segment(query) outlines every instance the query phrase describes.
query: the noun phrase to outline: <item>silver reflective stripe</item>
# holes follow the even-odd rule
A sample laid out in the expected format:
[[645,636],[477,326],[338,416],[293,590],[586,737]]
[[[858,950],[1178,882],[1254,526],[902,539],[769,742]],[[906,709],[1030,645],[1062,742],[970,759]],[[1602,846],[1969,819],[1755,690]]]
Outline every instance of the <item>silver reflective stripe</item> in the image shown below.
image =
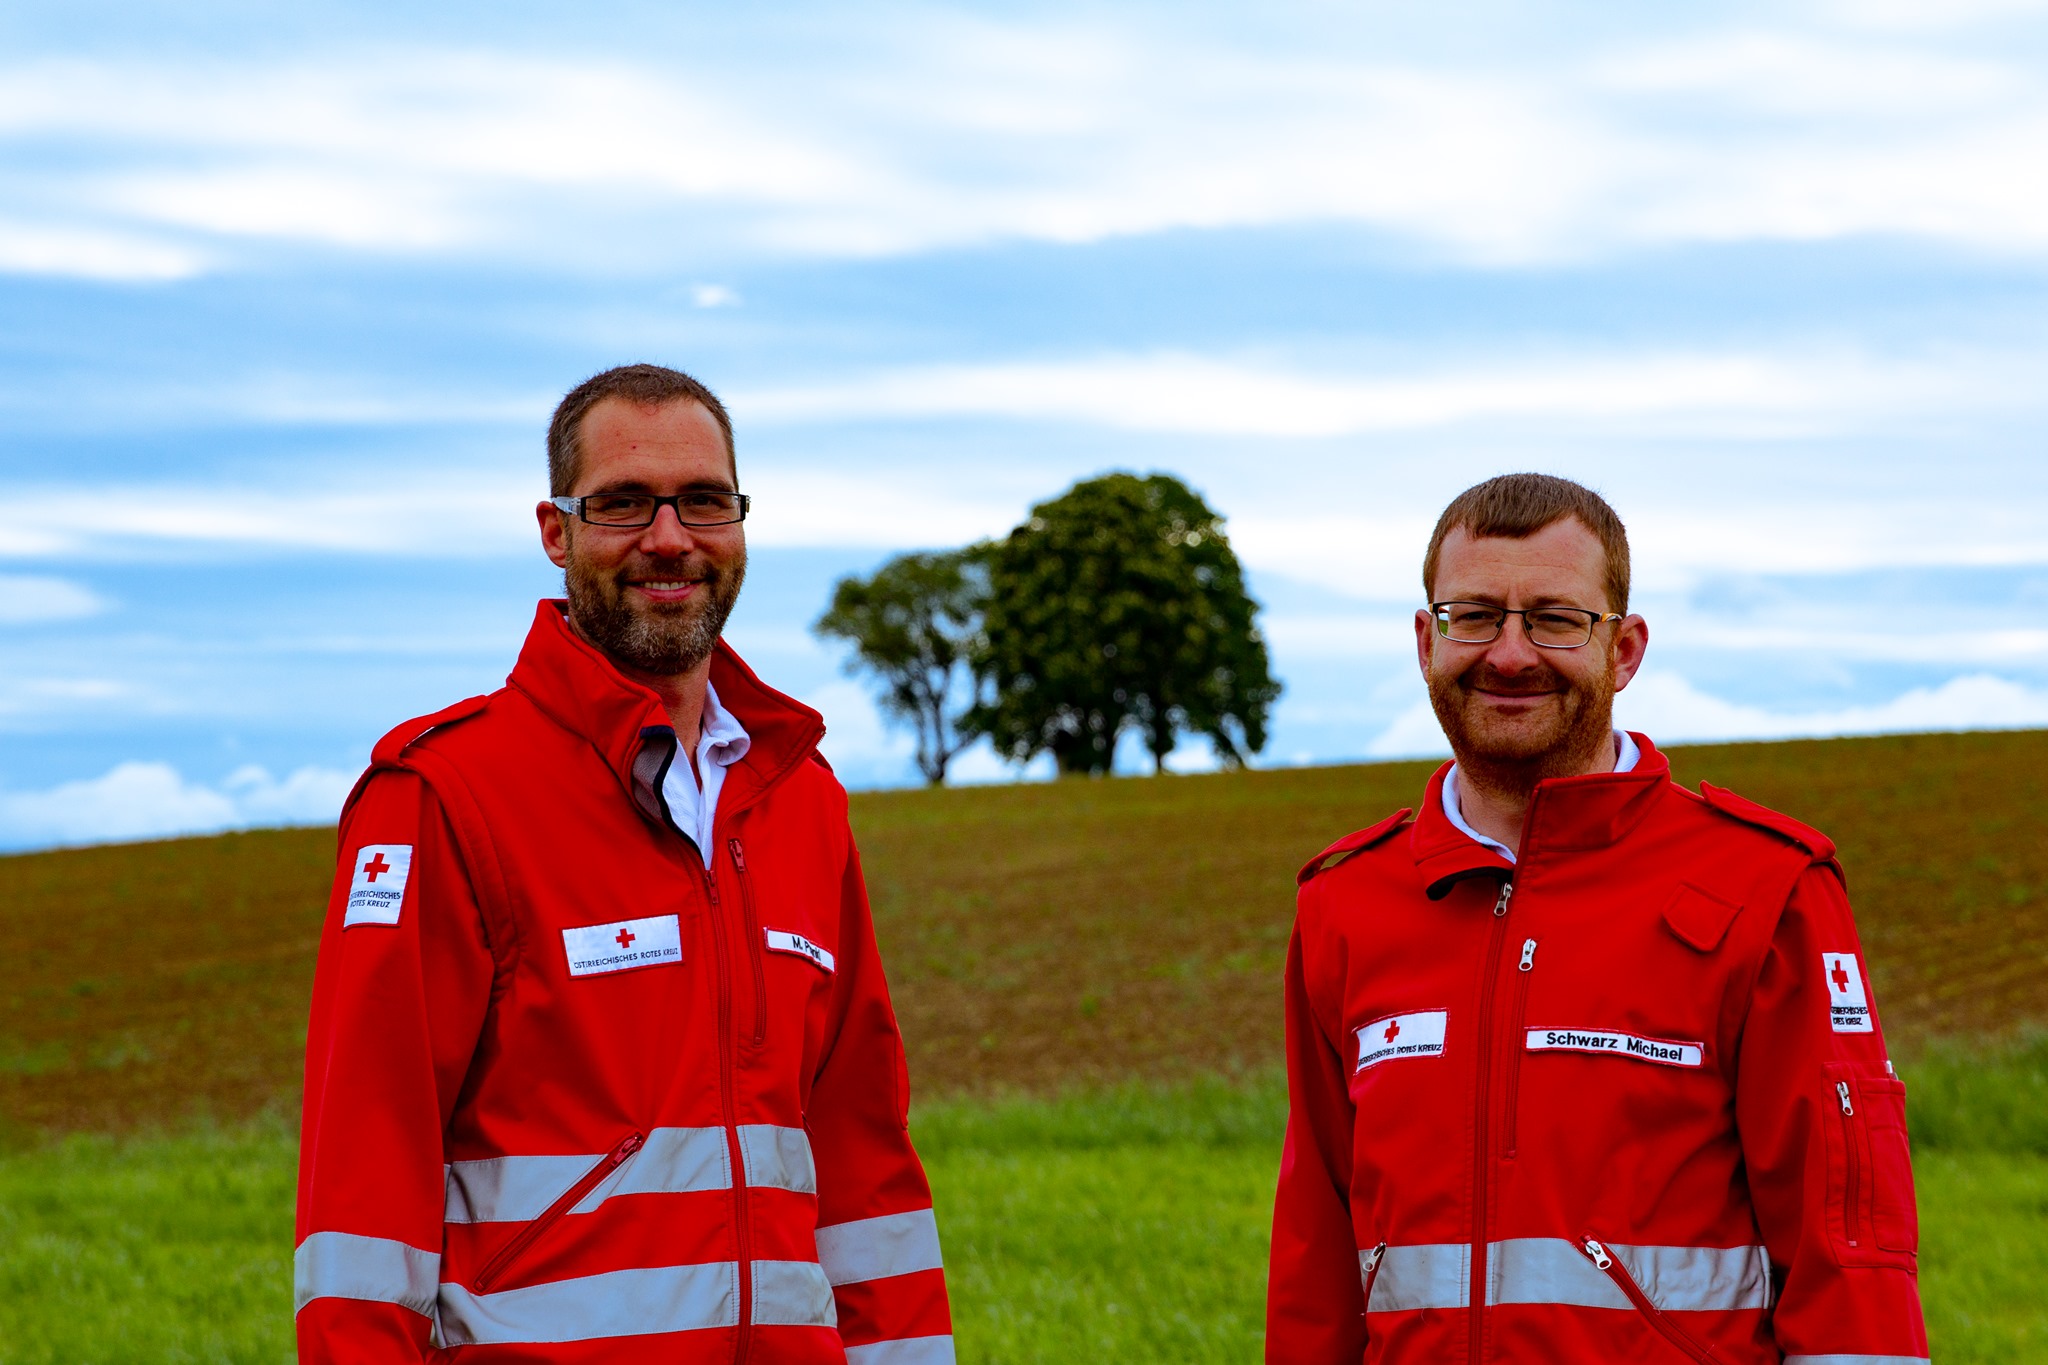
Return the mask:
[[1389,1246],[1381,1262],[1368,1306],[1369,1311],[1390,1312],[1435,1308],[1458,1308],[1468,1304],[1469,1244]]
[[1768,1253],[1762,1245],[1726,1248],[1610,1245],[1610,1250],[1621,1261],[1644,1294],[1662,1311],[1729,1311],[1770,1308],[1772,1300]]
[[[444,1219],[451,1223],[524,1222],[537,1217],[605,1157],[598,1155],[512,1156],[451,1162],[448,1166]],[[642,1147],[570,1211],[589,1213],[612,1194],[730,1189],[724,1129],[712,1128],[658,1128],[651,1131]]]
[[753,1261],[751,1265],[753,1277],[752,1322],[757,1325],[781,1325],[837,1327],[837,1308],[832,1289],[818,1263],[801,1261]]
[[1784,1359],[1784,1365],[1930,1365],[1930,1357],[1853,1353],[1787,1355]]
[[[1729,1311],[1770,1307],[1769,1260],[1763,1247],[1719,1248],[1609,1245],[1610,1249],[1656,1308],[1665,1311]],[[1633,1307],[1618,1285],[1591,1262],[1577,1244],[1561,1238],[1506,1239],[1489,1245],[1486,1301],[1490,1304],[1558,1304],[1625,1310]],[[1389,1247],[1374,1282],[1369,1311],[1405,1311],[1426,1308],[1459,1308],[1469,1303],[1468,1247],[1461,1243]]]
[[818,1227],[816,1234],[819,1259],[831,1284],[841,1285],[943,1268],[934,1212],[930,1208]]
[[296,1249],[294,1259],[295,1314],[315,1298],[338,1298],[392,1303],[429,1317],[433,1315],[440,1264],[440,1255],[400,1241],[329,1231],[310,1234]]
[[[1507,1239],[1488,1246],[1488,1304],[1554,1304],[1634,1311],[1634,1305],[1609,1275],[1599,1269],[1576,1244],[1559,1238]],[[1619,1246],[1609,1245],[1633,1276],[1635,1269]]]
[[743,1157],[746,1182],[750,1187],[782,1189],[807,1194],[816,1194],[816,1175],[809,1139],[804,1129],[770,1125],[738,1125],[737,1132]]
[[[1729,1311],[1770,1307],[1770,1283],[1767,1253],[1759,1246],[1727,1248],[1640,1246],[1609,1243],[1608,1247],[1652,1304],[1661,1311]],[[1577,1244],[1560,1238],[1505,1239],[1489,1246],[1489,1304],[1564,1304],[1628,1310],[1633,1306],[1617,1284],[1594,1265]]]
[[726,1262],[615,1271],[480,1295],[456,1284],[442,1283],[439,1300],[440,1340],[445,1346],[566,1342],[738,1326],[737,1263]]
[[732,1187],[728,1147],[722,1127],[688,1128],[653,1128],[642,1147],[571,1209],[571,1213],[590,1213],[611,1196],[650,1193],[674,1193],[726,1190]]
[[953,1336],[942,1335],[890,1340],[845,1348],[845,1354],[848,1365],[955,1365]]

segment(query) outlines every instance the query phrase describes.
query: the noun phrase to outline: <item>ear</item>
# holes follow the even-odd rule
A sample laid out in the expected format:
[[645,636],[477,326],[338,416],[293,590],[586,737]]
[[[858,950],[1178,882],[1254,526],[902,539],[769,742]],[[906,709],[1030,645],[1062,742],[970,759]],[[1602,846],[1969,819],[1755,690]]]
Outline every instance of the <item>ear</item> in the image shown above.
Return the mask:
[[1648,642],[1648,629],[1646,620],[1640,615],[1631,614],[1618,623],[1611,648],[1614,667],[1615,687],[1617,691],[1624,689],[1639,669],[1646,654]]
[[1429,676],[1436,634],[1434,616],[1425,608],[1417,610],[1414,621],[1419,668],[1425,679]]
[[567,539],[569,532],[564,514],[549,501],[542,501],[535,506],[543,549],[555,567],[567,569]]

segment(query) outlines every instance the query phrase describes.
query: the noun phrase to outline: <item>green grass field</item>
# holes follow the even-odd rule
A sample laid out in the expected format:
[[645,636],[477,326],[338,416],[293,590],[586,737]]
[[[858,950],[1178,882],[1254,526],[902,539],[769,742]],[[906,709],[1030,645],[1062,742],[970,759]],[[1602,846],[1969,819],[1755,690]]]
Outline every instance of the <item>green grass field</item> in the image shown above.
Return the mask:
[[[1270,1075],[1237,1085],[1210,1080],[1163,1091],[1128,1087],[1063,1099],[949,1100],[920,1108],[914,1128],[934,1182],[963,1362],[1254,1362],[1260,1355],[1266,1237],[1284,1113],[1284,1087]],[[294,1146],[286,1125],[260,1122],[233,1130],[150,1138],[77,1135],[0,1155],[0,1360],[10,1365],[95,1365],[99,1362],[284,1362],[291,1358],[289,1269]],[[2048,1087],[2048,1040],[1991,1057],[1938,1051],[1909,1071],[1924,1235],[1922,1284],[1937,1358],[1949,1365],[2048,1359],[2048,1302],[2037,1288],[2048,1276],[2048,1123],[2030,1099]]]

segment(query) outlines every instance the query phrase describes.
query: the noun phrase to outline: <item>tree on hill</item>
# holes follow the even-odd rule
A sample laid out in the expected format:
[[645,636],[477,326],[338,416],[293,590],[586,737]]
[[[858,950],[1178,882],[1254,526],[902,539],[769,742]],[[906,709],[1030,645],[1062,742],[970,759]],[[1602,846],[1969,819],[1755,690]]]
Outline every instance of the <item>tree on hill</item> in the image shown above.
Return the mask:
[[846,665],[848,673],[866,668],[881,681],[880,704],[886,712],[911,724],[917,738],[917,765],[929,784],[943,784],[949,762],[975,737],[960,733],[956,704],[964,682],[971,702],[973,681],[968,662],[980,629],[987,579],[976,547],[950,552],[905,554],[889,560],[868,579],[850,576],[837,582],[830,606],[813,625],[814,634],[850,641],[856,652]]
[[1237,766],[1264,746],[1268,713],[1281,688],[1272,676],[1240,565],[1224,534],[1222,519],[1179,479],[1116,473],[1083,482],[1033,510],[1027,522],[987,548],[988,596],[976,670],[995,693],[966,714],[963,731],[990,736],[1000,754],[1020,762],[1050,750],[1063,773],[1108,773],[1118,738],[1128,725],[1141,729],[1158,771],[1183,731],[1207,736],[1225,765]]

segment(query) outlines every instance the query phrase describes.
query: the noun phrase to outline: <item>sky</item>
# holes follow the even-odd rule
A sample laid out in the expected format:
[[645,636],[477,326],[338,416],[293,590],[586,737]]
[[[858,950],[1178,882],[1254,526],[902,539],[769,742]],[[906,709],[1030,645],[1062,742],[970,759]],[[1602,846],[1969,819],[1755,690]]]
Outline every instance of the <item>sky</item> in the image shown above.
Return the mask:
[[[1494,473],[1540,469],[1597,487],[1628,522],[1651,654],[1617,716],[1662,742],[2048,724],[2048,2],[1887,0],[1704,6],[1331,3],[915,6],[25,4],[0,12],[0,849],[331,819],[378,735],[402,720],[501,685],[538,600],[560,590],[534,533],[546,417],[564,390],[607,365],[646,360],[687,369],[722,394],[736,421],[752,566],[727,637],[767,679],[826,714],[825,752],[852,787],[914,783],[911,745],[811,626],[836,580],[900,553],[999,535],[1075,480],[1113,469],[1177,474],[1227,517],[1285,690],[1260,764],[1326,763],[1443,752],[1415,670],[1410,631],[1426,534],[1449,497]],[[958,762],[963,781],[1027,777],[982,748]],[[1214,762],[1191,743],[1173,767]]]

